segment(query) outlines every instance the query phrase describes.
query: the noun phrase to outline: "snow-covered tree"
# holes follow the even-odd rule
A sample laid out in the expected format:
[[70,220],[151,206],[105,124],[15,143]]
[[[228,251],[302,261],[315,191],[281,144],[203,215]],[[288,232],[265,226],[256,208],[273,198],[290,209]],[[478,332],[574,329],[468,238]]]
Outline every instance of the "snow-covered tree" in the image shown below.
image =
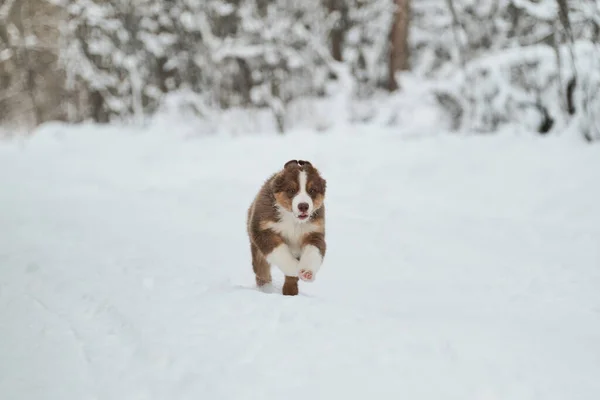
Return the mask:
[[[418,69],[428,76],[439,80],[438,97],[457,119],[456,125],[466,129],[487,132],[495,131],[503,125],[516,125],[533,129],[545,134],[555,129],[563,130],[575,116],[585,136],[593,135],[585,131],[593,129],[593,119],[585,105],[597,101],[587,87],[596,85],[598,69],[589,68],[599,56],[592,43],[597,42],[598,32],[599,2],[568,2],[561,0],[512,0],[507,2],[464,0],[448,0],[444,3],[425,0],[415,3],[414,36],[416,40],[414,61]],[[452,33],[443,36],[439,32]]]
[[8,0],[0,3],[0,123],[13,125],[22,128],[29,128],[50,119],[63,119],[62,104],[64,81],[62,71],[57,66],[59,27],[62,16],[62,9],[55,4],[42,0]]
[[107,121],[117,116],[135,116],[140,118],[157,107],[162,92],[166,89],[165,76],[163,72],[165,60],[168,55],[175,36],[168,31],[172,28],[172,22],[163,16],[168,15],[167,4],[159,0],[142,0],[135,2],[124,0],[111,1],[79,0],[70,3],[67,8],[69,19],[66,30],[65,48],[63,59],[70,90],[79,90],[84,88],[88,98],[89,110],[78,110],[79,116],[90,116],[98,121]]
[[295,98],[323,96],[327,91],[327,81],[339,78],[334,63],[344,63],[349,66],[353,78],[367,87],[377,87],[386,79],[388,38],[394,5],[385,0],[340,2],[336,0],[246,0],[174,1],[154,0],[124,1],[77,0],[70,2],[67,8],[70,17],[65,36],[64,64],[72,91],[79,92],[85,87],[88,109],[78,109],[76,119],[89,116],[98,121],[107,121],[114,117],[133,116],[142,117],[155,111],[166,94],[183,91],[192,93],[214,107],[267,107],[273,111],[281,131],[285,129],[286,106]]
[[[416,0],[6,0],[0,7],[0,106],[1,118],[10,119],[26,103],[36,124],[51,119],[110,121],[114,119],[143,120],[167,104],[191,110],[201,116],[231,108],[264,109],[271,111],[280,131],[285,131],[294,117],[289,114],[306,102],[320,103],[324,97],[335,98],[335,112],[343,121],[366,118],[351,111],[402,85],[399,72],[408,69],[426,82],[425,86],[454,118],[454,127],[490,133],[511,124],[548,133],[576,127],[590,141],[600,136],[596,114],[599,109],[600,61],[600,1],[532,0]],[[60,41],[55,33],[46,35],[43,29],[56,29],[63,24]]]

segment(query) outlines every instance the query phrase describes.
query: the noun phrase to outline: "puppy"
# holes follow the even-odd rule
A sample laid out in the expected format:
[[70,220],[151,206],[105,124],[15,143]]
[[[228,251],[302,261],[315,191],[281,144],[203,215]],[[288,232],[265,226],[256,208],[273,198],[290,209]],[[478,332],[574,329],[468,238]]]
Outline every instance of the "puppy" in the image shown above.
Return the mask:
[[308,282],[314,281],[323,261],[326,252],[325,229],[325,204],[326,180],[322,178],[319,172],[310,162],[301,160],[291,160],[286,163],[281,171],[272,175],[262,186],[248,210],[247,217],[247,230],[250,240],[253,270],[256,276],[256,282],[259,287],[271,282],[271,265],[275,265],[285,274],[285,282],[282,291],[284,295],[298,295],[298,279]]

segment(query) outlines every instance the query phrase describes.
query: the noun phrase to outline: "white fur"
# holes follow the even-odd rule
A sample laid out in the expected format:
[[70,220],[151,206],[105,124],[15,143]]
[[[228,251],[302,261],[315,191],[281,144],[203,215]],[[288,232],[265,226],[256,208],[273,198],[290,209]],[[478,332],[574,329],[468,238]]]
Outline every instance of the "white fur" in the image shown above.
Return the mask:
[[268,227],[281,235],[289,246],[290,251],[293,257],[299,258],[301,255],[302,238],[308,233],[316,231],[318,228],[315,224],[298,220],[295,215],[282,207],[278,206],[278,208],[280,219],[278,222],[271,222]]
[[[307,192],[307,173],[304,171],[299,171],[299,191],[292,201],[292,209],[295,216],[297,216],[301,213],[297,206],[301,203],[306,203],[310,206],[307,212],[309,216],[313,213],[314,209],[314,205],[311,197]],[[304,223],[309,219],[303,220],[298,219],[298,222]]]
[[281,244],[272,251],[266,258],[266,259],[270,264],[274,264],[287,276],[297,277],[299,269],[297,259],[291,254],[289,246],[285,244]]
[[304,248],[299,262],[298,269],[301,270],[312,271],[312,280],[314,280],[321,266],[323,259],[319,249],[313,245],[306,245]]

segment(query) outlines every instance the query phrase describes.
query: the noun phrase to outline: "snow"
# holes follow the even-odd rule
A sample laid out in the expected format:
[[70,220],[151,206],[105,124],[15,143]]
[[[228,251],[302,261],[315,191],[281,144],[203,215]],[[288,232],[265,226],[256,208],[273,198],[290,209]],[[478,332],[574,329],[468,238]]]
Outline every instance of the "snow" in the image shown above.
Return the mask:
[[534,3],[522,0],[514,0],[514,4],[517,8],[522,9],[531,15],[541,20],[550,21],[557,18],[558,14],[558,7],[557,2],[550,0],[545,0],[537,3]]
[[[600,221],[600,149],[568,137],[541,138],[520,133],[489,136],[407,135],[392,129],[353,126],[325,134],[298,131],[285,136],[254,134],[234,138],[219,134],[190,137],[184,124],[143,130],[132,128],[48,125],[29,138],[0,143],[0,356],[0,399],[72,400],[113,399],[355,399],[566,400],[594,400],[600,397]],[[291,158],[310,159],[328,179],[327,212],[328,256],[314,283],[301,285],[298,297],[280,296],[282,275],[274,269],[276,282],[270,294],[255,289],[245,229],[246,209],[262,181]]]

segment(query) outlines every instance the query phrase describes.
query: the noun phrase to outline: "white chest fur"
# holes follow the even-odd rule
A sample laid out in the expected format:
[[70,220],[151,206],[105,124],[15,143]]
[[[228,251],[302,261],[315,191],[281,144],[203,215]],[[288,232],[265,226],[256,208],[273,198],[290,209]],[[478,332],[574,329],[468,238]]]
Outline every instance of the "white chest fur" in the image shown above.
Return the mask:
[[279,215],[281,216],[280,221],[271,223],[270,228],[281,235],[286,243],[289,247],[291,252],[294,257],[299,258],[301,253],[302,240],[305,235],[318,229],[316,225],[309,222],[299,222],[294,216],[287,212],[283,212]]

